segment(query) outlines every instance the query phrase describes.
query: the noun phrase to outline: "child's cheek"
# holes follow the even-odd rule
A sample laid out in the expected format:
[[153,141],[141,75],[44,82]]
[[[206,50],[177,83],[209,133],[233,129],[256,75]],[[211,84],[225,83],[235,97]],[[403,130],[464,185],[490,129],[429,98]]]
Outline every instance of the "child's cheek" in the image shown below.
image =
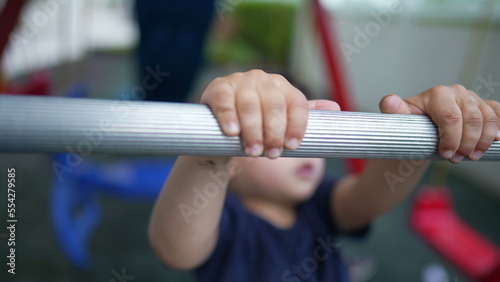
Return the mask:
[[283,187],[287,180],[286,171],[285,169],[273,169],[275,170],[270,169],[262,173],[266,175],[265,176],[267,182],[274,187]]

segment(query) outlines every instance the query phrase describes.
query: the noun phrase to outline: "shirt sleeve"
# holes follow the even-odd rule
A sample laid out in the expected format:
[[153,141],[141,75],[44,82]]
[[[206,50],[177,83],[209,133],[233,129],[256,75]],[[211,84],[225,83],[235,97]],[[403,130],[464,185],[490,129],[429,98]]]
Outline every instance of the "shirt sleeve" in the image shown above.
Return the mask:
[[332,213],[332,207],[331,194],[335,188],[339,178],[327,177],[326,176],[320,184],[316,192],[313,196],[311,200],[312,204],[318,209],[320,215],[327,226],[331,229],[334,234],[341,235],[345,235],[351,238],[356,240],[363,239],[368,235],[371,228],[371,224],[356,230],[345,232],[340,231],[336,223]]

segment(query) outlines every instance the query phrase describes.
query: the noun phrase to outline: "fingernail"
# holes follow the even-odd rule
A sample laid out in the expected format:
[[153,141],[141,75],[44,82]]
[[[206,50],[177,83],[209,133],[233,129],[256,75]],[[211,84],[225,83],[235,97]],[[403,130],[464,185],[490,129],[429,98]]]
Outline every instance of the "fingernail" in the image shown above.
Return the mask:
[[470,154],[469,158],[474,161],[476,161],[480,159],[483,155],[484,153],[480,151],[474,151],[474,152]]
[[245,153],[250,156],[257,157],[262,155],[262,147],[259,145],[253,145],[252,147],[246,148]]
[[299,146],[299,142],[297,138],[293,138],[289,140],[286,143],[286,147],[291,150],[294,150],[298,148]]
[[497,133],[497,138],[500,139],[500,129]]
[[441,156],[445,159],[447,159],[447,160],[452,158],[453,156],[453,151],[449,150],[442,152]]
[[280,150],[276,148],[273,148],[269,150],[268,149],[267,156],[270,158],[278,158],[281,154]]
[[456,155],[450,160],[455,163],[460,163],[465,157],[461,155],[457,155],[459,154]]
[[235,122],[231,122],[228,124],[227,125],[225,129],[227,130],[225,130],[227,134],[237,134],[239,130],[238,126]]

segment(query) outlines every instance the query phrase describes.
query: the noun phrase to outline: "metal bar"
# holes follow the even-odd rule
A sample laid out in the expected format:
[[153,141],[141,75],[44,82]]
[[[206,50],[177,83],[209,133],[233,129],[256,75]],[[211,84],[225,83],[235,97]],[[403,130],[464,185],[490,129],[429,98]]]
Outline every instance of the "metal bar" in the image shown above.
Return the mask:
[[[47,153],[60,152],[77,153],[84,156],[95,153],[116,154],[193,155],[243,156],[239,137],[230,137],[223,135],[214,116],[207,106],[195,104],[121,101],[114,100],[75,99],[52,97],[18,96],[0,95],[0,152],[38,152]],[[283,156],[288,157],[304,157],[398,159],[407,158],[437,160],[441,159],[437,153],[438,136],[436,127],[428,117],[413,115],[395,115],[371,113],[319,111],[310,111],[307,131],[301,147],[294,151],[285,150]],[[500,161],[500,142],[495,142],[481,160]]]

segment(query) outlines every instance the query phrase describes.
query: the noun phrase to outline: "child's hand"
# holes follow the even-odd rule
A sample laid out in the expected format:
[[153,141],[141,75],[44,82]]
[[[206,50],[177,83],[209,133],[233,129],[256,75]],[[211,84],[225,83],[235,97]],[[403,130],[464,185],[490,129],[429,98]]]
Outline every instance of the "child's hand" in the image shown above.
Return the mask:
[[280,75],[274,74],[268,74],[260,70],[253,70],[243,73],[237,73],[221,78],[216,79],[209,84],[202,96],[201,103],[209,105],[218,120],[223,132],[230,136],[235,136],[240,134],[244,150],[248,156],[260,156],[264,152],[267,157],[276,158],[280,156],[284,147],[291,150],[297,149],[302,141],[307,126],[308,114],[308,109],[340,110],[335,102],[320,100],[308,102],[303,94]]
[[389,95],[383,98],[380,103],[381,112],[396,114],[424,114],[429,115],[439,128],[439,151],[441,156],[453,163],[457,163],[463,160],[466,156],[472,160],[479,160],[495,140],[500,140],[500,103],[496,101],[483,100],[475,93],[460,85],[436,86],[422,93],[403,100],[395,95]]

